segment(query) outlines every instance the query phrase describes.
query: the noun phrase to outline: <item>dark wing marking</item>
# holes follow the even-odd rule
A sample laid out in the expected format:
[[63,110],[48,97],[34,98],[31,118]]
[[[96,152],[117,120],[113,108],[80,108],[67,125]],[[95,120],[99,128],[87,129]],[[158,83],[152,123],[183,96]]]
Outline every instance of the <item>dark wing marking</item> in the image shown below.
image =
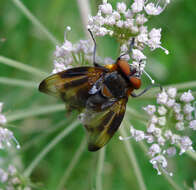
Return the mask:
[[103,72],[105,72],[102,68],[92,67],[79,67],[75,68],[72,68],[52,75],[47,78],[40,83],[39,88],[40,91],[56,97],[60,98],[65,102],[67,103],[69,109],[76,109],[80,110],[84,108],[86,104],[86,100],[88,99],[89,95],[89,91],[92,87],[95,82],[102,76]]
[[96,151],[105,145],[111,138],[117,130],[119,127],[123,119],[126,108],[127,98],[125,98],[115,102],[112,106],[105,110],[100,112],[91,112],[93,111],[87,109],[85,113],[84,114],[83,123],[85,127],[87,132],[88,142],[88,150],[91,151]]

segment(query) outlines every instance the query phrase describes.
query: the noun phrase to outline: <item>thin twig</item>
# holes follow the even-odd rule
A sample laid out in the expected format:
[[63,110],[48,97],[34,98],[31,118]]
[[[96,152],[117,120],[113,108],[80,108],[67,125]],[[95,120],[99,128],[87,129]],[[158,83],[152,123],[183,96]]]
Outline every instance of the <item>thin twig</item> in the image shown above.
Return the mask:
[[36,89],[38,88],[38,84],[35,82],[29,81],[18,79],[4,77],[0,77],[0,83],[3,84],[13,86],[28,88],[32,89]]
[[55,45],[59,44],[58,40],[49,32],[45,26],[41,23],[40,22],[25,6],[22,2],[23,1],[17,0],[12,0],[14,3],[27,18],[39,29],[41,30],[39,31],[42,31],[45,36]]
[[98,163],[97,169],[96,182],[96,190],[102,190],[102,178],[104,163],[105,151],[105,147],[104,147],[100,150],[99,154]]
[[[163,88],[175,87],[176,88],[179,90],[187,89],[196,88],[196,81],[188,81],[190,82],[186,82],[177,84],[172,84],[163,86]],[[160,93],[160,88],[156,87],[157,88],[153,88],[152,90],[145,94],[140,97],[136,98],[138,99],[141,99],[154,98],[159,91]]]
[[91,12],[90,13],[90,8],[89,1],[87,0],[77,0],[78,4],[78,9],[79,7],[81,17],[82,19],[84,31],[87,37],[88,35],[89,37],[89,34],[86,27],[87,27],[88,21],[88,16],[89,16]]
[[80,145],[74,155],[71,162],[70,163],[65,171],[64,175],[63,176],[60,181],[59,186],[58,184],[57,190],[62,190],[68,180],[69,176],[70,178],[71,173],[77,164],[80,158],[86,147],[86,137],[84,137],[80,144]]
[[[145,190],[147,189],[145,184],[144,181],[142,174],[142,172],[140,170],[139,166],[137,162],[137,160],[135,156],[135,154],[131,145],[129,142],[130,141],[125,141],[127,140],[123,141],[124,145],[125,145],[125,149],[129,158],[134,169],[135,175],[137,179],[140,190]],[[125,137],[128,136],[125,130],[125,126],[122,126],[120,129],[120,131],[121,135]],[[123,123],[124,125],[124,122]]]
[[25,64],[18,61],[13,60],[9,58],[2,56],[0,56],[0,63],[11,66],[12,67],[16,68],[23,71],[27,72],[31,74],[33,74],[42,78],[47,76],[49,74],[43,71],[40,71],[40,70],[31,66]]
[[79,122],[77,121],[74,122],[69,126],[62,131],[47,145],[46,146],[35,158],[31,163],[25,170],[24,172],[24,176],[28,177],[30,176],[32,172],[44,157],[53,149],[56,144],[57,144],[72,131],[78,126]]
[[8,122],[12,122],[18,120],[24,119],[24,118],[36,116],[40,115],[47,114],[51,113],[65,110],[65,106],[62,104],[56,104],[54,105],[44,106],[32,108],[30,109],[22,110],[14,112],[13,112],[9,115],[6,116]]

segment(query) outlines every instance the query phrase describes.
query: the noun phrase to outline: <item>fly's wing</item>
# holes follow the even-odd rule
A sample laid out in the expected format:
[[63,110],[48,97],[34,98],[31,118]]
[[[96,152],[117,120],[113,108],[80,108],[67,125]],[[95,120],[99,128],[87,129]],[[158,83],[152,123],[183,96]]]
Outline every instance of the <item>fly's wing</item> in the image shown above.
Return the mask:
[[88,99],[89,95],[89,91],[92,87],[95,82],[101,77],[104,71],[102,68],[94,67],[79,67],[75,68],[72,68],[52,75],[47,78],[40,83],[39,87],[39,91],[43,92],[50,95],[60,98],[65,102],[66,102],[68,107],[69,111],[71,111],[71,109],[77,109],[80,111],[84,108],[86,104],[86,100]]
[[100,112],[92,112],[92,110],[90,110],[86,109],[86,111],[83,115],[83,116],[82,120],[87,132],[88,142],[88,150],[91,151],[96,151],[105,145],[111,138],[117,130],[119,127],[123,119],[126,108],[127,98],[125,98],[115,102],[112,106],[105,110]]

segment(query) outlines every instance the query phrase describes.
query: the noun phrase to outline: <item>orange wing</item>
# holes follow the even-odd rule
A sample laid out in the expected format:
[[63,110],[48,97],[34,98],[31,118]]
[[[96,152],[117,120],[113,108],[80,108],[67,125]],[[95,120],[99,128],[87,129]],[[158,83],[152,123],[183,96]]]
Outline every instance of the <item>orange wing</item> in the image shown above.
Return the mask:
[[48,94],[62,99],[67,104],[69,111],[72,109],[76,109],[80,111],[84,108],[85,108],[86,102],[89,96],[89,91],[97,80],[101,77],[106,70],[103,69],[105,68],[93,67],[78,67],[76,68],[72,68],[52,75],[47,78],[40,83],[39,88],[40,91]]

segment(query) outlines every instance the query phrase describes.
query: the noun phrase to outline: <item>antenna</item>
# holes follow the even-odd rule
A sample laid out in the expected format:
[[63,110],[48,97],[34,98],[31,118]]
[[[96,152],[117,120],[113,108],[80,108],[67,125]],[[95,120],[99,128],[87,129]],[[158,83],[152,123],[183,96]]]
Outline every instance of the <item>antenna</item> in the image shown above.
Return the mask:
[[93,40],[94,44],[93,57],[93,62],[95,65],[95,61],[96,51],[96,42],[92,33],[90,29],[88,29],[89,32],[91,37]]
[[135,38],[133,37],[130,44],[129,50],[125,53],[119,56],[119,59],[123,56],[130,53],[132,50],[134,46],[135,40]]

